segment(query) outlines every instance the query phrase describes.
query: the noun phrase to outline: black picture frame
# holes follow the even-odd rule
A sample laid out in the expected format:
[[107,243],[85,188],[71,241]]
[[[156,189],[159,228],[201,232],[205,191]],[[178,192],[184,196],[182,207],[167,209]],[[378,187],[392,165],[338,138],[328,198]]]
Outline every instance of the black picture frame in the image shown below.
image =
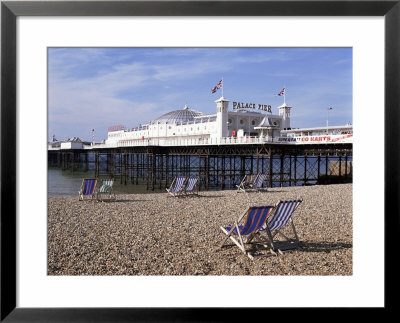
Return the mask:
[[[399,145],[400,77],[400,0],[360,1],[267,1],[217,1],[62,1],[2,1],[1,6],[1,242],[1,303],[0,322],[84,322],[88,321],[109,322],[144,321],[148,322],[235,321],[240,317],[234,318],[238,310],[228,309],[156,308],[16,308],[17,293],[16,236],[16,167],[17,163],[16,146],[17,127],[16,122],[16,20],[18,16],[221,16],[385,16],[385,155],[385,185],[385,308],[389,309],[396,304],[390,301],[388,288],[398,285],[398,274],[390,275],[391,262],[397,257],[398,251],[395,244],[389,243],[389,236],[398,237],[399,223],[399,161],[400,149]],[[252,318],[266,314],[264,309],[253,309]]]

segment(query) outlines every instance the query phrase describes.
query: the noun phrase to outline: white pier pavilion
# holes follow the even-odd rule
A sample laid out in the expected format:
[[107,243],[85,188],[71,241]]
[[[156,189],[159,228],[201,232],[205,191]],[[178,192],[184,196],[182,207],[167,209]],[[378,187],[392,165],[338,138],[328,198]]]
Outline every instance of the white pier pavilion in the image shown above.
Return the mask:
[[[291,129],[290,114],[292,108],[285,103],[278,107],[278,114],[272,114],[271,106],[251,103],[244,103],[232,102],[232,109],[228,110],[230,101],[223,97],[216,100],[216,114],[206,114],[190,108],[186,105],[181,109],[173,110],[146,124],[133,128],[125,128],[121,126],[109,127],[107,139],[102,143],[82,144],[81,149],[147,146],[175,146],[254,144],[317,144],[352,143],[353,137],[353,130],[352,125],[309,128]],[[49,144],[49,149],[53,150],[60,149],[67,149],[67,145],[62,144],[58,147]],[[76,144],[69,149],[78,149]]]

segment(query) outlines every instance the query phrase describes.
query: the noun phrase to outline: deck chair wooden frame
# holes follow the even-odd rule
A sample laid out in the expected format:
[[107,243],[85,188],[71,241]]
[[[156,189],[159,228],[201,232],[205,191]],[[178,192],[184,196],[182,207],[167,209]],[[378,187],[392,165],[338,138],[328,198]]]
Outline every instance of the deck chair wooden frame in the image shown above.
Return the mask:
[[252,189],[254,186],[258,177],[258,174],[247,174],[249,175],[245,175],[239,185],[235,185],[238,189],[237,193],[242,191],[245,192],[248,190]]
[[79,196],[79,200],[82,201],[84,200],[84,196],[90,196],[91,201],[94,197],[95,199],[95,192],[97,181],[97,179],[90,179],[84,178],[82,181],[81,187],[79,193],[78,191]]
[[171,184],[170,188],[166,189],[167,192],[173,196],[176,197],[181,195],[184,194],[184,191],[187,180],[187,178],[183,176],[176,176],[173,180]]
[[[267,205],[265,206],[251,206],[241,215],[232,227],[225,227],[221,226],[220,228],[226,236],[220,245],[219,248],[223,247],[228,239],[231,239],[240,250],[253,260],[257,256],[265,256],[276,255],[268,240],[260,234],[260,230],[265,226],[269,216],[273,212],[274,206]],[[257,255],[253,253],[253,249],[246,248],[246,245],[250,244],[255,238],[260,241],[263,248],[260,250],[266,250],[266,253]],[[245,218],[243,226],[238,224]],[[245,241],[244,238],[248,238]],[[235,238],[237,235],[238,239]]]
[[[299,246],[299,238],[296,231],[295,226],[293,219],[293,214],[301,203],[303,199],[297,199],[293,200],[282,200],[278,201],[275,207],[274,212],[270,217],[268,222],[264,229],[266,232],[270,243],[274,251],[276,251],[282,254],[282,251],[289,250],[297,249]],[[292,233],[294,237],[289,237],[283,233],[282,233],[281,229],[285,227],[289,222],[290,224]],[[274,238],[278,235],[284,239],[282,240],[278,240]]]
[[187,195],[198,195],[200,177],[188,177],[184,189],[184,194]]
[[103,180],[100,187],[97,192],[97,200],[99,201],[103,201],[103,197],[104,195],[108,195],[108,199],[111,200],[116,200],[116,196],[113,190],[114,179],[107,179],[105,180]]

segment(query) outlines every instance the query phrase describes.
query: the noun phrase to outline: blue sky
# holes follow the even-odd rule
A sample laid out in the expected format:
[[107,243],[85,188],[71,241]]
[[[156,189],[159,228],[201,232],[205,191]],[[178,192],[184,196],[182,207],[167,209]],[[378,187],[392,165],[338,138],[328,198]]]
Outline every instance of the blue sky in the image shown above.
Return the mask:
[[352,121],[352,48],[48,48],[48,139],[52,138],[53,133],[59,141],[75,136],[91,141],[93,128],[96,141],[106,139],[108,126],[120,124],[130,128],[150,121],[169,111],[183,108],[186,103],[190,108],[206,113],[216,113],[216,107],[214,101],[222,95],[221,89],[212,95],[211,90],[223,76],[224,82],[224,97],[230,101],[266,104],[272,105],[272,114],[278,114],[277,107],[283,103],[282,97],[275,96],[282,88],[286,88],[286,103],[293,107],[291,113],[291,127],[307,127],[326,126],[327,107],[334,108],[329,113],[329,125],[342,125]]

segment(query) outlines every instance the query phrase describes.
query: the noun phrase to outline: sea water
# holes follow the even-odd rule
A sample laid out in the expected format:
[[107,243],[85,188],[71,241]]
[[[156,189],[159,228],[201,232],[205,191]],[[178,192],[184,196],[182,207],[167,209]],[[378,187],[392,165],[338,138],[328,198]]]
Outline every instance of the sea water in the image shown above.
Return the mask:
[[[86,172],[82,171],[76,171],[66,170],[64,171],[60,169],[56,168],[48,168],[48,197],[53,197],[76,196],[78,197],[78,193],[81,187],[82,181],[85,178],[95,178],[94,173],[90,171]],[[142,183],[137,185],[129,184],[121,184],[118,180],[114,182],[113,189],[116,194],[150,193],[155,192],[165,192],[165,189],[162,191],[158,189],[154,191],[148,190],[146,184]],[[101,184],[101,179],[98,184],[97,185]]]

